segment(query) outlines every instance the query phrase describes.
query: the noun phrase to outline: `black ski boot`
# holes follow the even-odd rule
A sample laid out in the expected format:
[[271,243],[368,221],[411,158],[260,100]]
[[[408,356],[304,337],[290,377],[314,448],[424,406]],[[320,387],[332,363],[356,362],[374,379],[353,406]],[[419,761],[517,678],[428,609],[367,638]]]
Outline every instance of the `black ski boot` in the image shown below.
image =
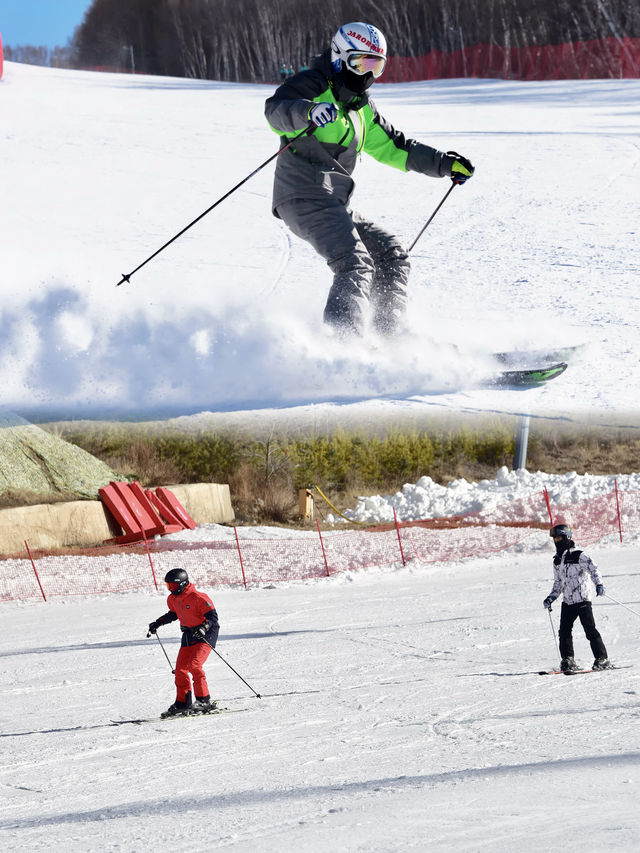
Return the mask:
[[610,660],[606,657],[599,657],[594,660],[592,667],[593,670],[601,670],[610,669],[614,668]]
[[161,718],[183,715],[187,715],[190,713],[192,705],[192,695],[190,691],[185,697],[185,701],[175,700],[174,703],[164,712],[160,714]]
[[192,713],[207,713],[215,709],[216,705],[216,700],[212,701],[209,695],[202,697],[196,697],[191,709]]
[[575,661],[573,657],[566,657],[561,660],[560,667],[561,671],[566,674],[577,671],[579,668]]

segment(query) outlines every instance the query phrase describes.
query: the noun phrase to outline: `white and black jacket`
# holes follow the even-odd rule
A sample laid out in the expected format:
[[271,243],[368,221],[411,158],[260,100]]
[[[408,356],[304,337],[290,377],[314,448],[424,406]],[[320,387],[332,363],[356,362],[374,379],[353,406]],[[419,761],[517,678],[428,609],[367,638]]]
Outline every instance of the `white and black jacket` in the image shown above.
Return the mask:
[[592,585],[602,584],[602,579],[597,567],[585,552],[570,548],[563,552],[562,557],[554,557],[554,582],[549,598],[554,602],[562,593],[564,604],[576,604],[591,600]]

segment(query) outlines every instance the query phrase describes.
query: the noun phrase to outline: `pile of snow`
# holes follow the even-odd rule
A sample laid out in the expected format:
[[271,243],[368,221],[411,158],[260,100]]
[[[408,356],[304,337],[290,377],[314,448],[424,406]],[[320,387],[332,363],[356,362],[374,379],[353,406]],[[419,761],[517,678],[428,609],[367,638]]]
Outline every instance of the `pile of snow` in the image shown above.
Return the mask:
[[[569,505],[610,493],[614,490],[616,481],[620,491],[640,490],[640,474],[601,476],[572,472],[561,475],[548,474],[541,472],[531,473],[523,469],[510,471],[504,466],[499,469],[494,480],[482,480],[476,483],[461,479],[454,480],[445,486],[437,484],[428,476],[422,477],[414,484],[407,484],[393,495],[362,497],[353,509],[344,513],[348,518],[356,522],[379,523],[392,522],[394,508],[399,521],[409,521],[487,511],[546,489],[552,504]],[[331,515],[331,522],[340,521]]]

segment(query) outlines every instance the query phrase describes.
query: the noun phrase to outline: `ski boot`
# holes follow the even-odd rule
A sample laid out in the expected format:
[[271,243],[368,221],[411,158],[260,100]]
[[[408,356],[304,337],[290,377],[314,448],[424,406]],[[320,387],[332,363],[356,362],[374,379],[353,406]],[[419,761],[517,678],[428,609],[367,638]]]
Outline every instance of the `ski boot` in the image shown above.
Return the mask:
[[566,674],[570,674],[578,670],[579,668],[572,656],[566,657],[561,660],[560,667],[561,671]]
[[606,657],[599,657],[594,660],[592,667],[592,669],[597,671],[602,670],[610,669],[614,668],[610,660]]
[[191,712],[192,702],[192,695],[190,691],[186,696],[184,702],[177,699],[174,702],[166,711],[161,713],[161,718],[164,718],[182,715],[185,716]]
[[210,696],[196,697],[194,702],[190,709],[192,713],[205,714],[215,710],[217,703],[215,700],[211,700]]

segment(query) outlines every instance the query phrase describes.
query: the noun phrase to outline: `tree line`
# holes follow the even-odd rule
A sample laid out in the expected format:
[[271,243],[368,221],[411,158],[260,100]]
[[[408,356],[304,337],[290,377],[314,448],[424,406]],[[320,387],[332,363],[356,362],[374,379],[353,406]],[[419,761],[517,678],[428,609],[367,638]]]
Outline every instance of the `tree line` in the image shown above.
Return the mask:
[[39,46],[27,44],[14,46],[7,45],[3,48],[5,60],[33,65],[56,67],[75,67],[75,52],[71,46],[57,47],[50,49],[45,46]]
[[[605,38],[640,37],[640,5],[637,0],[383,0],[217,0],[127,0],[94,0],[64,53],[57,53],[57,63],[81,67],[107,66],[154,74],[244,82],[263,82],[277,80],[283,64],[298,70],[329,45],[331,37],[341,23],[361,19],[376,25],[386,34],[390,54],[409,57],[425,55],[433,50],[448,52],[480,43],[490,43],[503,47],[521,47]],[[7,48],[7,59],[14,58]]]

